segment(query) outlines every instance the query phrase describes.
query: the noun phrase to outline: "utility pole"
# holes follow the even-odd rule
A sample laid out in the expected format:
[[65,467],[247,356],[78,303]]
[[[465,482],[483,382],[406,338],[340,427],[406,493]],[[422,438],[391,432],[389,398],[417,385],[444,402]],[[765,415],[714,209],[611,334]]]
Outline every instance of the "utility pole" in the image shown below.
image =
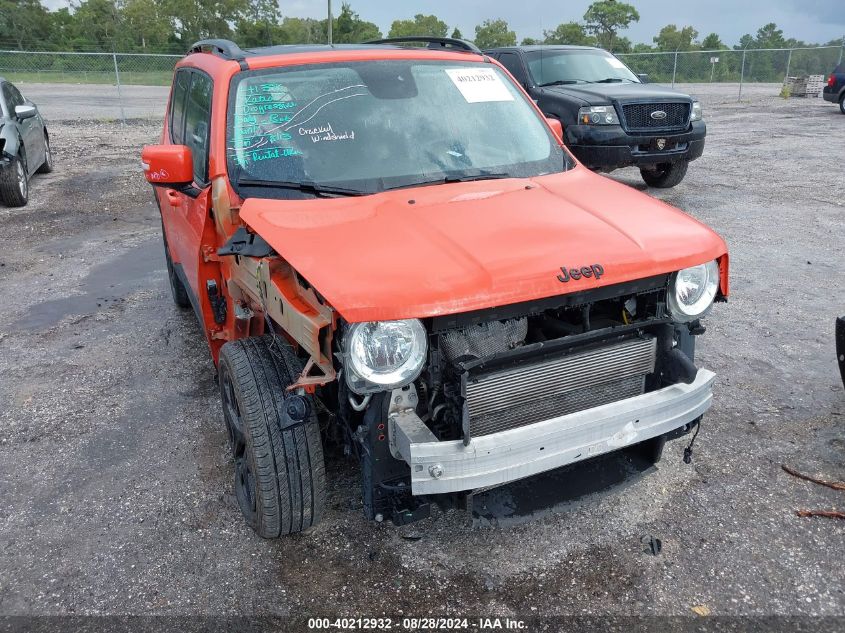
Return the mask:
[[332,31],[333,27],[333,22],[332,11],[331,0],[328,0],[328,11],[327,34],[327,43],[332,46],[333,42],[333,35]]

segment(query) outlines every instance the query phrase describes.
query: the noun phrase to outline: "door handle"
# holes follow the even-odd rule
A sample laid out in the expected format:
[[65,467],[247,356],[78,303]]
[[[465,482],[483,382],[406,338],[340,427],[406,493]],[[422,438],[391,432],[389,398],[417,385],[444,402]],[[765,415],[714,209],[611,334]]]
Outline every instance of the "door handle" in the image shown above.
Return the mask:
[[171,205],[176,206],[181,205],[181,194],[173,190],[168,189],[166,192],[167,198]]

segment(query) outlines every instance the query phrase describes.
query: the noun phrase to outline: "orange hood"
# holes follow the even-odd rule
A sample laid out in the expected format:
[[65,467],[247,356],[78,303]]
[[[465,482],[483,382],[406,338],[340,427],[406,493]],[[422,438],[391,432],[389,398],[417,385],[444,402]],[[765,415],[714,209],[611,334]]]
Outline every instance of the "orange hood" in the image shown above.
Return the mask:
[[[675,208],[624,185],[579,167],[568,172],[533,178],[483,181],[412,188],[361,197],[290,201],[251,198],[244,201],[239,217],[309,281],[348,322],[429,317],[521,302],[624,282],[667,273],[726,255],[726,243],[710,229]],[[599,264],[604,274],[561,282],[561,267],[578,269]],[[727,294],[727,257],[722,269],[722,292]]]

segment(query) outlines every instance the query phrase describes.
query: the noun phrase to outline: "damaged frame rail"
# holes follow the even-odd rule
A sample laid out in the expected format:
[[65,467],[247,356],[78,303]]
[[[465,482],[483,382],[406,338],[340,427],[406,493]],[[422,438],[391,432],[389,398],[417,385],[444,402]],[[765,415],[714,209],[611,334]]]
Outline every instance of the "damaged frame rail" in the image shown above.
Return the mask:
[[[268,245],[258,236],[248,233],[241,227],[224,246],[218,250],[218,256],[232,256],[228,289],[234,300],[243,303],[251,303],[260,308],[266,318],[280,327],[283,332],[308,353],[309,358],[298,380],[287,388],[291,390],[302,389],[312,393],[316,387],[332,381],[337,377],[331,358],[332,340],[335,323],[335,312],[321,302],[312,288],[305,288],[290,265],[272,252]],[[246,318],[252,317],[247,311]]]

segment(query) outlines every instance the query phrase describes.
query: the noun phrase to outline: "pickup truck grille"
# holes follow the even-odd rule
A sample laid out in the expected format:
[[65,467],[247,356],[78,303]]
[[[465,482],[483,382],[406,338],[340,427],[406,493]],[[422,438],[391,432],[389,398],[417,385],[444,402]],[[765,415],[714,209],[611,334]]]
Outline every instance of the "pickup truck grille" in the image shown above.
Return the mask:
[[535,423],[540,421],[643,394],[646,375],[654,371],[656,359],[656,338],[635,338],[597,348],[571,353],[562,357],[521,364],[514,367],[469,377],[466,392],[471,437],[491,434]]
[[[688,126],[690,115],[690,103],[676,102],[668,102],[664,103],[638,103],[622,104],[623,123],[625,130],[631,132],[676,131],[684,130]],[[654,119],[651,115],[655,112],[662,112],[666,114],[665,118]]]

